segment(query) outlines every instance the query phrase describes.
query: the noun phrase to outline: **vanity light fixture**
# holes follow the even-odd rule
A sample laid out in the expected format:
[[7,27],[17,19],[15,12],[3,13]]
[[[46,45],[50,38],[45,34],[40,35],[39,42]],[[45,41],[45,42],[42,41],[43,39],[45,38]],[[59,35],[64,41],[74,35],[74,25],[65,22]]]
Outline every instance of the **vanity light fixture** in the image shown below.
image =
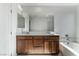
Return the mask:
[[20,4],[18,4],[18,7],[20,11],[24,11],[23,10]]
[[41,9],[43,8],[37,7],[35,8],[35,12],[41,12],[43,10]]

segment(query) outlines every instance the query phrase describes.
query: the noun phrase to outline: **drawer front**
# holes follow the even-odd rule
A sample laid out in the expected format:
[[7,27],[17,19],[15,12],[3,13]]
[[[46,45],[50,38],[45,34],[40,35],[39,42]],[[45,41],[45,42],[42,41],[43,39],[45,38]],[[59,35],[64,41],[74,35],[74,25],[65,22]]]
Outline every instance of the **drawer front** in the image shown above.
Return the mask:
[[49,36],[45,36],[44,39],[49,39]]
[[39,48],[37,47],[43,47],[43,40],[33,40],[33,47]]
[[32,39],[32,37],[30,36],[26,36],[26,39]]
[[26,37],[20,36],[18,36],[17,39],[26,39]]
[[40,36],[37,36],[33,37],[33,39],[42,39],[44,38]]
[[39,54],[39,53],[43,53],[44,47],[43,40],[36,40],[38,39],[35,40],[34,38],[33,43],[33,52]]
[[30,36],[18,36],[17,39],[32,39],[32,37]]
[[59,39],[59,37],[56,37],[50,36],[50,39]]

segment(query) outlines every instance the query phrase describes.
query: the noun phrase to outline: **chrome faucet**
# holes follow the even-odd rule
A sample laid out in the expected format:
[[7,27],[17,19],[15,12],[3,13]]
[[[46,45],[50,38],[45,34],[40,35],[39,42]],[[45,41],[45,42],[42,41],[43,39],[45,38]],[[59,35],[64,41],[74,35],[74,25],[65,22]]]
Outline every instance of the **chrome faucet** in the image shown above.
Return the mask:
[[23,27],[21,30],[21,31],[23,35]]
[[69,35],[67,34],[65,36],[67,41],[68,39],[69,41]]

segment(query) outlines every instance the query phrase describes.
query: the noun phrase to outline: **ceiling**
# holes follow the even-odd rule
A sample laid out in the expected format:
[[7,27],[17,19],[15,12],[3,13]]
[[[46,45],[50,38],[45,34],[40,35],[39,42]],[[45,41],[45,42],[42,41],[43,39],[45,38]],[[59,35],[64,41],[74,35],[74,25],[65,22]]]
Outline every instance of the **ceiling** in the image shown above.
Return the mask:
[[71,4],[67,3],[63,4],[65,3],[24,3],[19,5],[23,6],[22,7],[24,12],[25,12],[30,15],[54,15],[60,13],[65,13],[74,12],[76,8],[77,5],[78,7],[79,4],[75,3],[69,3]]

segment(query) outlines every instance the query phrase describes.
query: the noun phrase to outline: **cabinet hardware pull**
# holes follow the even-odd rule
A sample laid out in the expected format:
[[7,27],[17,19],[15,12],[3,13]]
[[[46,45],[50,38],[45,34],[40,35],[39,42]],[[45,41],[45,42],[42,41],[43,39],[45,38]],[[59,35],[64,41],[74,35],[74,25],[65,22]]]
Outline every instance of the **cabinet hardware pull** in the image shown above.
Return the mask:
[[32,46],[35,47],[43,47],[41,46]]

